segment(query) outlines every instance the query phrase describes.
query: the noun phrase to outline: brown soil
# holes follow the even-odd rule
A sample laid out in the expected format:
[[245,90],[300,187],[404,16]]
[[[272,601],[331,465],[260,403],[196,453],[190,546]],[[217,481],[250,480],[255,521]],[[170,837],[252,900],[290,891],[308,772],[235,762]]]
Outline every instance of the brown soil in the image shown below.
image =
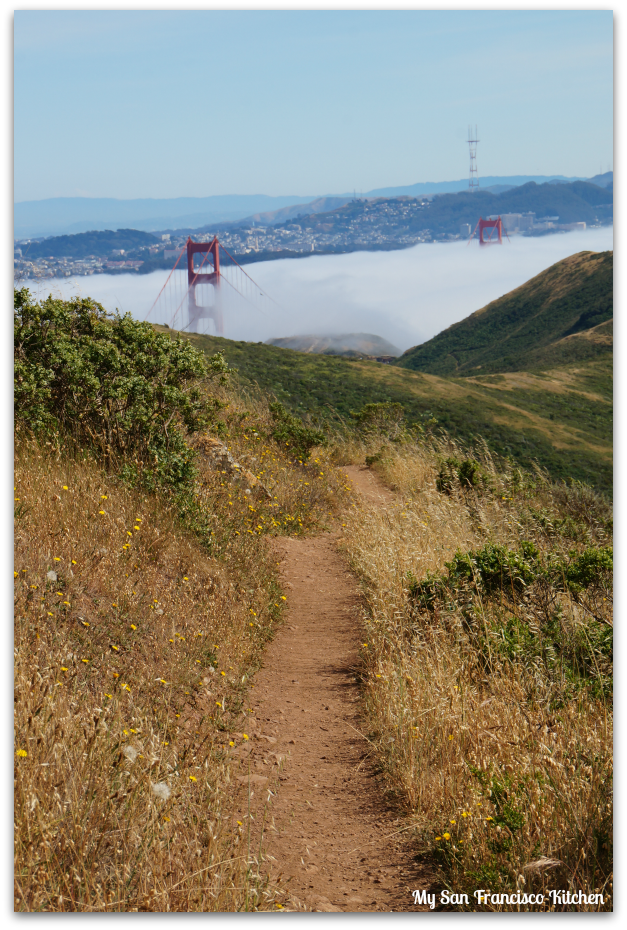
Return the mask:
[[[305,538],[281,538],[274,541],[287,596],[286,623],[269,646],[251,692],[250,739],[236,751],[241,760],[237,776],[246,793],[239,816],[244,825],[250,809],[250,851],[261,849],[260,874],[287,885],[286,909],[326,911],[416,911],[411,893],[416,888],[427,888],[433,878],[429,870],[418,864],[407,835],[407,820],[387,804],[372,767],[373,760],[361,712],[358,674],[360,637],[358,584],[336,547],[340,532]],[[351,467],[342,470],[369,501],[382,503],[392,497],[367,470]]]

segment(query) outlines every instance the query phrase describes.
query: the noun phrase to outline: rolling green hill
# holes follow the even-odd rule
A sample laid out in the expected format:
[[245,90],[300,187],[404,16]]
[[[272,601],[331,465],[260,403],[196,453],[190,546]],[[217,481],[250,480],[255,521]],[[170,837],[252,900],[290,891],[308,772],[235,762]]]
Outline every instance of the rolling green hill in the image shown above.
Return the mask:
[[343,357],[309,354],[265,344],[238,342],[218,337],[183,334],[209,355],[221,351],[244,387],[253,394],[260,388],[270,393],[300,417],[336,424],[351,421],[350,412],[360,410],[367,402],[401,402],[409,422],[426,423],[434,419],[456,439],[468,444],[482,437],[496,454],[510,456],[526,468],[535,461],[547,468],[554,478],[577,478],[611,494],[612,480],[612,361],[610,355],[539,373],[520,372],[467,378],[445,378],[371,361],[358,361]]
[[397,402],[403,405],[408,422],[435,424],[466,445],[483,439],[497,455],[508,456],[529,469],[536,461],[556,478],[576,478],[611,494],[612,485],[613,385],[613,252],[582,252],[560,261],[525,284],[454,325],[426,343],[409,350],[391,366],[371,360],[301,352],[269,344],[237,342],[218,337],[184,334],[208,355],[221,351],[244,387],[253,393],[260,388],[276,397],[291,411],[319,423],[352,423],[351,413],[360,411],[366,403]]
[[557,263],[521,286],[445,330],[427,342],[405,352],[395,363],[401,367],[441,376],[465,376],[485,373],[543,369],[607,356],[612,351],[610,322],[613,316],[613,251],[601,253],[581,252]]

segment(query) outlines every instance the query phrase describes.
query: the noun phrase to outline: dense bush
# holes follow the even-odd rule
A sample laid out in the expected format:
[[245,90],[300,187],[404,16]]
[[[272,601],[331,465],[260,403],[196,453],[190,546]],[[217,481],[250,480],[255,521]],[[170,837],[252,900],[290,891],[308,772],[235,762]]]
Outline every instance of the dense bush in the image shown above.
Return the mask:
[[399,437],[404,431],[406,427],[405,420],[405,413],[402,404],[394,402],[371,403],[364,404],[360,412],[351,412],[351,416],[360,430],[366,433],[376,433],[384,435],[393,440]]
[[465,489],[487,487],[487,477],[477,460],[470,458],[458,459],[454,455],[440,461],[436,482],[437,490],[443,493],[450,493],[457,484]]
[[325,444],[326,438],[323,432],[306,424],[299,418],[288,412],[280,402],[276,401],[268,405],[276,427],[272,432],[272,438],[276,441],[281,443],[300,458],[307,459],[312,448]]
[[135,321],[129,314],[109,316],[102,306],[87,297],[64,301],[51,296],[40,304],[33,301],[27,288],[14,292],[15,396],[16,427],[38,435],[62,433],[94,451],[110,470],[115,465],[141,474],[147,484],[184,486],[194,475],[193,456],[183,437],[208,425],[217,406],[201,388],[211,376],[223,379],[229,368],[220,353],[208,359],[185,340],[157,334],[149,324]]
[[[522,539],[517,550],[490,541],[479,549],[465,552],[458,550],[451,561],[445,562],[446,574],[428,573],[419,581],[411,571],[406,575],[410,602],[418,612],[426,611],[433,616],[443,610],[451,614],[459,610],[467,634],[472,638],[478,653],[487,663],[496,650],[514,661],[523,657],[551,668],[558,663],[574,687],[585,680],[594,694],[610,694],[612,687],[613,630],[606,620],[604,606],[612,592],[613,552],[610,546],[590,546],[581,552],[573,551],[565,555],[540,551],[534,543]],[[576,623],[572,621],[573,609],[582,611]]]
[[520,594],[524,589],[535,583],[547,584],[558,590],[567,590],[576,597],[586,591],[607,592],[611,590],[613,571],[613,551],[611,546],[589,547],[580,553],[573,551],[567,559],[553,555],[543,559],[535,543],[523,540],[517,550],[489,541],[481,549],[465,552],[457,551],[451,561],[445,562],[447,574],[438,576],[428,573],[421,582],[412,575],[408,576],[410,597],[425,607],[432,608],[438,599],[443,601],[447,597],[455,597],[460,588],[469,586],[484,596]]

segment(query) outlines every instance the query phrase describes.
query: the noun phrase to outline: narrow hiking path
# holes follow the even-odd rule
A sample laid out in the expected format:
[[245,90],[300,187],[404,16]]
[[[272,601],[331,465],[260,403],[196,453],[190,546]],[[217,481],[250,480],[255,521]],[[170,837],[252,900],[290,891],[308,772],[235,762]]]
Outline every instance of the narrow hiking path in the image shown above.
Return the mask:
[[[338,550],[339,533],[327,533],[316,537],[276,538],[274,544],[287,597],[286,623],[266,650],[263,666],[256,676],[250,696],[249,740],[236,751],[240,761],[238,780],[250,795],[242,809],[244,818],[250,809],[251,851],[263,850],[260,872],[287,884],[290,892],[287,909],[327,911],[402,911],[423,910],[414,906],[411,891],[429,884],[429,878],[415,862],[405,831],[406,822],[387,806],[372,770],[372,760],[360,710],[360,693],[356,677],[360,643],[358,584]],[[380,485],[367,470],[351,467],[341,469],[369,502],[384,504],[394,496]]]

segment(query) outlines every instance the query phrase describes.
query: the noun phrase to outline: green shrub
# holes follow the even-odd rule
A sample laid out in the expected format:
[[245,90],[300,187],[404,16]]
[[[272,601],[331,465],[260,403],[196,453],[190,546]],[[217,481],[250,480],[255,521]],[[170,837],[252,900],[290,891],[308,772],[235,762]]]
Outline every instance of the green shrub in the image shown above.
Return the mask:
[[108,468],[119,467],[128,479],[141,477],[147,486],[188,486],[195,474],[193,454],[184,437],[208,425],[220,405],[209,398],[201,388],[211,375],[223,379],[229,369],[220,353],[208,360],[187,341],[156,333],[148,323],[137,322],[129,315],[111,315],[89,297],[64,301],[50,297],[41,303],[34,303],[27,288],[14,291],[15,411],[16,427],[37,435],[70,436],[81,446],[90,448]]
[[421,607],[432,610],[438,601],[443,599],[445,592],[445,582],[440,576],[427,572],[426,577],[422,581],[418,581],[415,577],[412,572],[408,572],[406,576],[408,583],[409,596]]
[[276,425],[271,435],[276,441],[286,445],[290,451],[294,453],[300,458],[304,459],[308,458],[311,448],[326,444],[326,438],[324,433],[306,424],[300,419],[287,411],[278,400],[269,405],[270,412]]
[[485,488],[488,484],[488,479],[479,462],[472,458],[468,458],[461,460],[452,456],[440,461],[436,481],[436,488],[441,493],[450,493],[457,484],[463,489],[474,488]]
[[[492,666],[493,657],[499,655],[514,663],[537,669],[543,666],[546,675],[559,680],[562,693],[572,694],[584,685],[597,697],[608,697],[612,691],[613,628],[604,618],[600,606],[603,594],[609,594],[612,581],[612,548],[590,548],[566,557],[549,553],[542,558],[534,544],[522,540],[518,551],[490,542],[477,551],[457,552],[452,560],[446,563],[447,575],[428,574],[419,582],[411,572],[407,572],[408,594],[415,611],[428,611],[435,620],[439,608],[446,608],[447,615],[458,611],[466,634],[471,638],[477,658],[486,671]],[[560,601],[560,593],[566,593],[585,610],[576,622]],[[424,619],[414,626],[414,633],[422,628]],[[525,609],[520,611],[523,596]]]
[[564,576],[567,584],[571,591],[576,594],[592,587],[610,587],[612,582],[613,564],[613,547],[594,548],[589,546],[581,554],[576,555],[564,571]]
[[402,438],[406,432],[405,415],[403,405],[396,402],[384,402],[382,403],[366,403],[358,413],[351,411],[351,415],[359,429],[365,433],[375,433],[383,435],[392,440]]
[[452,587],[458,587],[464,581],[472,582],[484,592],[489,594],[498,591],[519,591],[533,582],[541,570],[538,560],[538,551],[532,543],[523,541],[518,552],[499,544],[488,543],[478,551],[465,553],[457,552],[451,562],[445,563],[449,573],[448,584]]

